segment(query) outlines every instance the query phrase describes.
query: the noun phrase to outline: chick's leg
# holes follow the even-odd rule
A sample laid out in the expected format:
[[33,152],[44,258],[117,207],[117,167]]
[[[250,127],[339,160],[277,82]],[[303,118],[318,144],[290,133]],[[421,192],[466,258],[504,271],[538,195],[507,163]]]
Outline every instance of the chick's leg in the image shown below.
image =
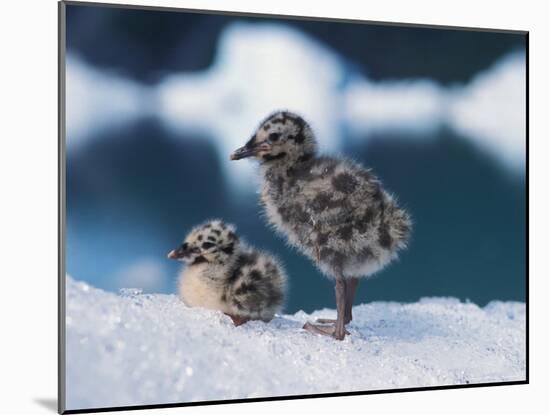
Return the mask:
[[[331,324],[327,325],[315,324],[308,322],[302,327],[306,330],[312,333],[331,336],[338,340],[343,340],[346,334],[350,334],[345,330],[346,318],[346,309],[350,319],[351,319],[351,312],[352,296],[350,295],[350,305],[348,307],[347,282],[343,275],[340,273],[336,279],[335,290],[337,314],[337,320],[324,320]],[[354,294],[357,283],[355,281],[351,287],[350,285],[350,293]]]
[[341,274],[336,280],[335,288],[336,300],[337,318],[335,323],[333,337],[338,340],[343,340],[345,336],[345,316],[347,304],[346,287],[346,281]]
[[346,303],[345,318],[346,324],[350,322],[353,318],[352,313],[352,308],[355,296],[356,290],[359,282],[359,278],[354,277],[347,279],[346,286]]
[[337,320],[324,320],[332,324],[325,325],[319,324],[313,324],[308,322],[302,327],[311,333],[331,336],[338,340],[343,340],[346,334],[350,334],[345,329],[345,318],[347,302],[346,289],[346,280],[340,275],[336,280],[335,288],[337,315]]
[[[352,321],[352,308],[357,286],[359,282],[359,278],[354,277],[347,279],[346,284],[346,305],[344,317],[344,323],[347,324]],[[329,319],[321,318],[316,320],[318,323],[325,324],[336,323],[336,319]]]

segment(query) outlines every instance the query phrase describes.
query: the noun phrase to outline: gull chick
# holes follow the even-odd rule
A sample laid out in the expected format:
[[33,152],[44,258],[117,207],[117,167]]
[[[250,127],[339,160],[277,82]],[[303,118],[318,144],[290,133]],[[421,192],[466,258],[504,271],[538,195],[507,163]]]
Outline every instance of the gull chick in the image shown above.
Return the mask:
[[213,220],[196,227],[188,234],[182,244],[168,254],[168,258],[184,261],[188,265],[182,270],[179,280],[179,295],[186,305],[193,307],[200,307],[222,311],[232,319],[236,326],[251,320],[269,321],[282,308],[286,286],[286,274],[275,258],[270,255],[251,248],[239,240],[234,226],[226,224],[219,220]]
[[316,139],[310,126],[302,117],[287,111],[278,111],[267,117],[244,146],[236,150],[231,156],[232,161],[252,157],[260,162],[262,175],[261,202],[269,223],[279,232],[287,237],[289,243],[311,259],[324,274],[335,280],[337,320],[318,320],[318,324],[306,323],[304,328],[312,332],[332,336],[340,341],[346,336],[345,325],[352,320],[352,305],[359,278],[370,276],[383,268],[397,257],[398,251],[406,247],[411,228],[411,221],[408,213],[399,207],[391,194],[384,190],[380,182],[371,172],[355,162],[342,158],[318,156]]

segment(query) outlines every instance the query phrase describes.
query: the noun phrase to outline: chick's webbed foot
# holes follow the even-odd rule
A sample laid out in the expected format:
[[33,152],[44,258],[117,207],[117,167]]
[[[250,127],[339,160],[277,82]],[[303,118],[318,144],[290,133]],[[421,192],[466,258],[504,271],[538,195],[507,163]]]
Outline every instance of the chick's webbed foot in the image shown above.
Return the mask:
[[[335,337],[336,338],[341,339],[344,337],[336,337],[336,324],[330,324],[329,325],[323,324],[314,324],[307,321],[302,328],[311,333]],[[343,334],[350,334],[346,329]]]
[[225,314],[230,317],[233,322],[235,326],[239,326],[251,320],[249,319],[251,318],[240,316]]
[[[315,322],[322,324],[334,324],[338,321],[335,319],[320,318],[315,320],[317,321]],[[349,318],[346,317],[344,320],[344,323],[347,324],[351,322],[351,317]]]

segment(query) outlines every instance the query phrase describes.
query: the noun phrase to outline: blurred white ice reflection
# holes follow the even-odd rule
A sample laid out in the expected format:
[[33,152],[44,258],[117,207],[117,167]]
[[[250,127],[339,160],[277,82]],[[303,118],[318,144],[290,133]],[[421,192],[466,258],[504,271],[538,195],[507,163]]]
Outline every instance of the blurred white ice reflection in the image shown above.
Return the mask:
[[146,87],[135,82],[91,67],[71,54],[67,60],[67,143],[69,152],[102,129],[109,129],[129,122],[146,114],[156,116],[168,127],[179,132],[204,133],[213,140],[229,180],[243,189],[253,189],[248,178],[253,168],[252,163],[229,163],[228,154],[246,141],[262,118],[275,109],[284,108],[301,113],[310,121],[317,133],[323,151],[338,151],[345,139],[358,140],[368,139],[375,132],[399,131],[412,139],[425,139],[433,129],[444,126],[471,140],[503,162],[506,167],[517,173],[523,172],[525,155],[525,87],[525,55],[519,52],[506,56],[467,84],[444,87],[428,79],[410,79],[394,81],[373,82],[352,68],[342,57],[300,32],[282,25],[236,23],[227,27],[221,36],[214,62],[210,68],[201,72],[171,74],[155,87]]

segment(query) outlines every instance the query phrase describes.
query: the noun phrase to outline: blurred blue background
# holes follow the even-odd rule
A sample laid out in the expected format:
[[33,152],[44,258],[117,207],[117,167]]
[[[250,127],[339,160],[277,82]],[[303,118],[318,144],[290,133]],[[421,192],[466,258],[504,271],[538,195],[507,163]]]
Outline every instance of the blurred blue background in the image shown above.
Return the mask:
[[282,259],[291,278],[287,312],[333,307],[333,284],[266,226],[257,203],[257,175],[253,162],[229,162],[229,153],[246,141],[263,117],[282,107],[303,114],[316,130],[322,152],[348,156],[370,167],[413,215],[415,225],[410,247],[396,263],[360,286],[356,303],[378,300],[413,301],[425,296],[453,296],[483,305],[492,299],[525,301],[526,260],[525,107],[525,36],[516,34],[387,26],[383,25],[227,16],[207,14],[67,5],[67,273],[108,291],[133,286],[148,292],[175,292],[179,264],[166,259],[166,253],[179,243],[191,226],[216,216],[237,225],[239,233],[254,245],[271,251]]

